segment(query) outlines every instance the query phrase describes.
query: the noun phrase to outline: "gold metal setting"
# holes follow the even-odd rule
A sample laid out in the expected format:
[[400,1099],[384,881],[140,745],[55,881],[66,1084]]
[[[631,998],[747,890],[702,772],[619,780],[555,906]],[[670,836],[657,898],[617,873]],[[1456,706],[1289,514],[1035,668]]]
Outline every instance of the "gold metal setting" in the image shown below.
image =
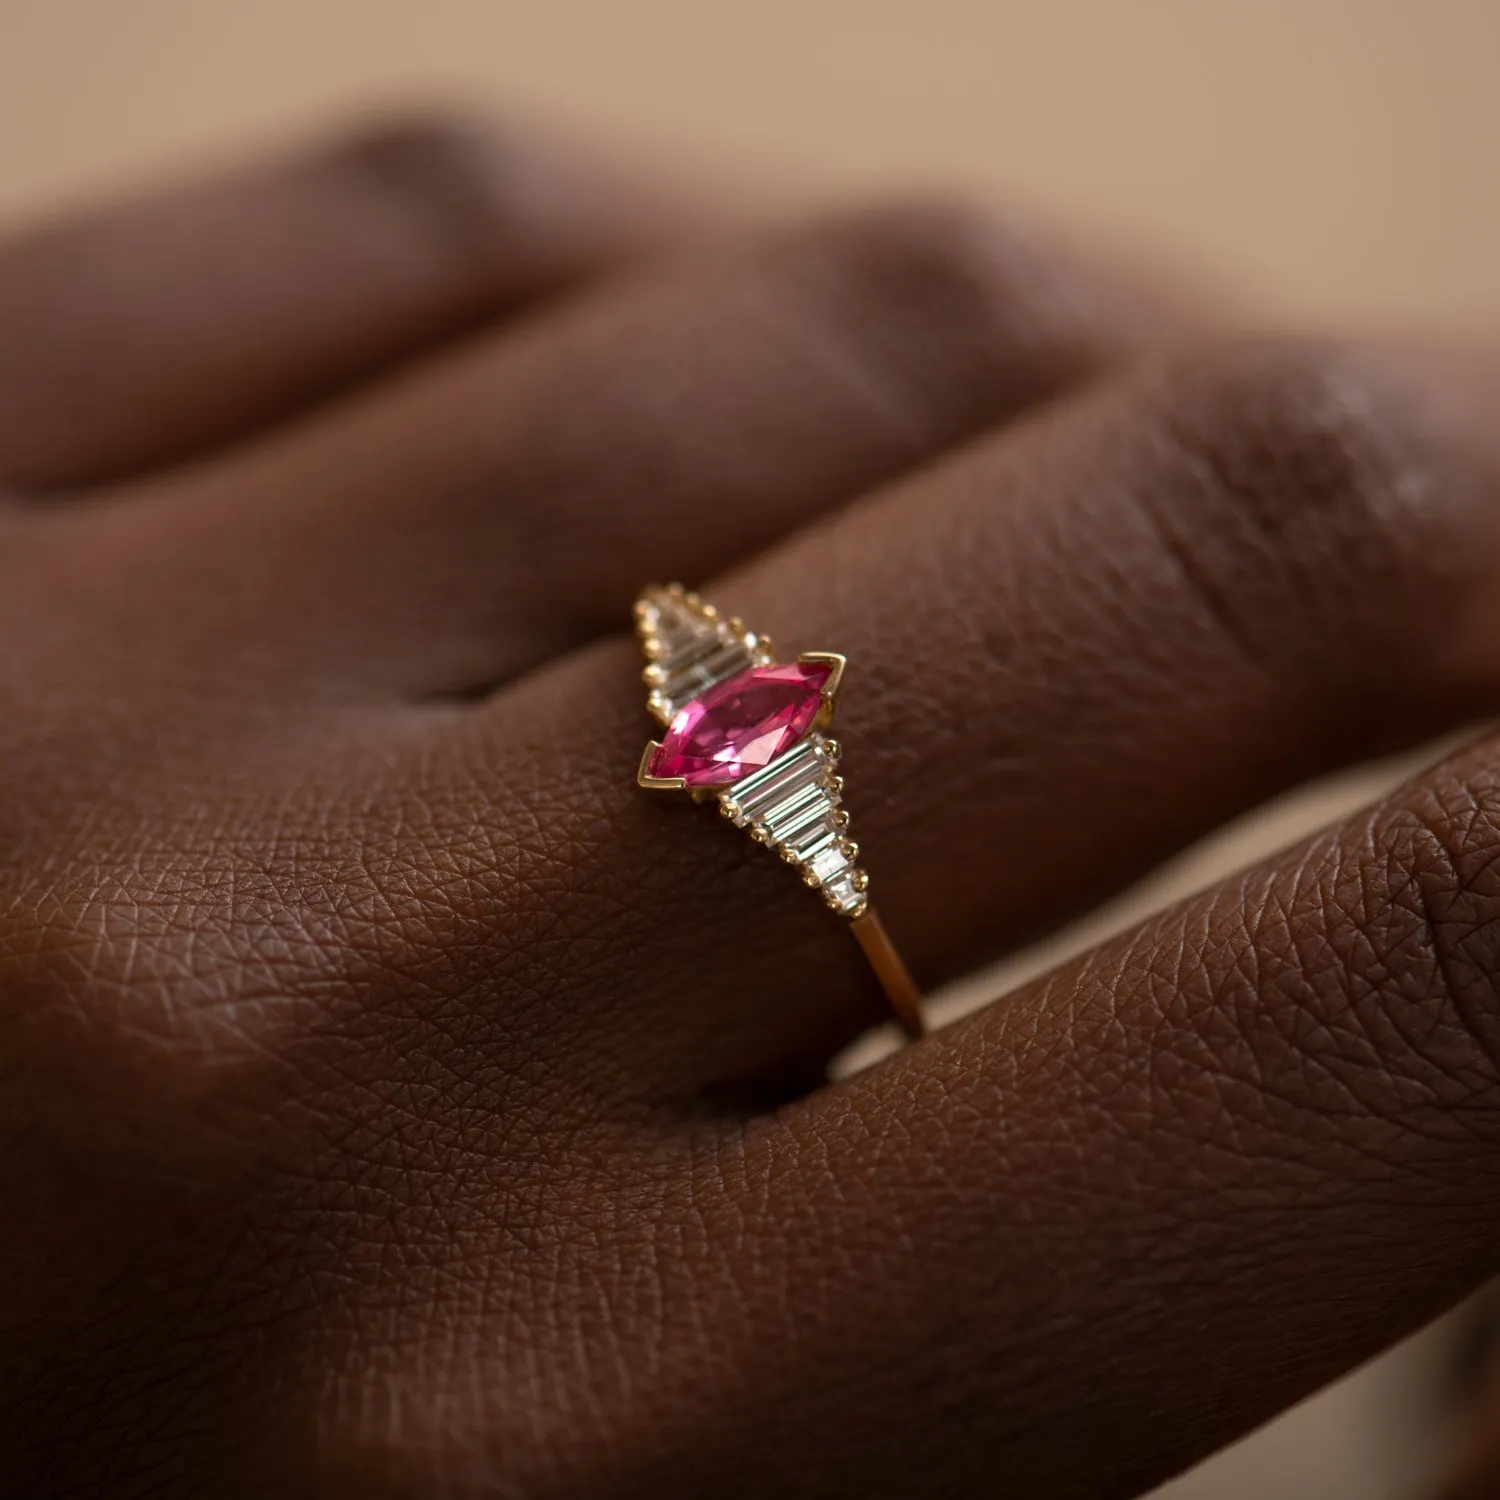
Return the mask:
[[[689,787],[683,778],[654,776],[650,768],[661,744],[651,740],[644,749],[637,771],[637,785],[652,791],[687,792],[695,802],[718,801],[720,813],[802,872],[804,882],[846,920],[886,995],[896,1019],[909,1037],[920,1037],[924,1030],[920,994],[868,899],[869,877],[856,864],[860,846],[848,836],[849,814],[840,804],[845,782],[837,770],[841,747],[824,732],[832,721],[848,661],[841,653],[799,652],[796,662],[829,666],[816,717],[806,733],[765,767],[721,788]],[[648,711],[663,725],[716,684],[754,667],[776,663],[771,639],[751,631],[739,617],[724,619],[715,607],[676,583],[644,590],[635,606],[636,627],[647,663],[641,676],[648,690]]]
[[649,769],[650,763],[660,747],[660,741],[651,741],[645,746],[638,770],[637,779],[638,785],[646,789],[668,791],[688,791],[684,778],[662,778],[651,775]]

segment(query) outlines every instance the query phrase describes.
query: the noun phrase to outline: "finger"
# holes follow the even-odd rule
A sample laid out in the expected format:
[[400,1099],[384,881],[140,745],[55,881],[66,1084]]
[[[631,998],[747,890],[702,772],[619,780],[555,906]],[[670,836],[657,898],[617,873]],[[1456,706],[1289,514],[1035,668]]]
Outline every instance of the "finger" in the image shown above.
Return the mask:
[[1485,1382],[1458,1424],[1458,1436],[1454,1453],[1443,1466],[1441,1479],[1434,1492],[1435,1500],[1488,1500],[1500,1491],[1500,1391],[1493,1371],[1487,1369]]
[[176,571],[212,578],[227,566],[256,573],[257,628],[288,631],[287,657],[302,654],[381,690],[428,696],[485,689],[619,623],[644,578],[666,568],[699,577],[763,545],[815,513],[1137,350],[1162,327],[1147,298],[1058,261],[1027,238],[961,210],[903,205],[771,240],[690,273],[620,288],[438,366],[252,457],[200,473],[119,523],[163,535],[177,529],[202,555]]
[[465,121],[433,117],[394,122],[296,155],[41,228],[0,248],[0,477],[14,485],[47,488],[105,480],[177,460],[277,418],[499,313],[511,311],[645,252],[707,235],[729,215],[683,192],[558,146]]
[[[848,653],[838,721],[848,809],[878,910],[921,981],[930,985],[1043,930],[1269,793],[1371,750],[1422,739],[1498,701],[1500,630],[1494,603],[1500,566],[1500,462],[1467,374],[1364,351],[1250,342],[1210,348],[1134,375],[960,455],[805,534],[709,591],[716,601],[777,638],[783,658],[801,649]],[[621,642],[559,664],[453,729],[453,782],[427,781],[448,825],[547,830],[537,846],[500,851],[495,890],[548,890],[563,929],[592,953],[619,953],[603,1017],[578,992],[567,1003],[602,1049],[684,1095],[705,1081],[760,1077],[825,1057],[871,1018],[877,997],[845,932],[787,869],[706,810],[640,793],[630,775],[652,726],[639,709],[635,647]],[[475,960],[518,986],[531,983],[523,918],[482,904]]]
[[756,1220],[735,1217],[736,1275],[755,1274],[734,1327],[798,1417],[761,1416],[792,1437],[773,1452],[717,1454],[761,1492],[871,1495],[961,1493],[981,1474],[1002,1473],[1017,1492],[1065,1497],[1140,1493],[1432,1317],[1496,1268],[1500,1162],[1500,878],[1500,745],[1491,739],[1398,793],[1367,815],[1162,916],[881,1068],[799,1105],[716,1166],[759,1204]]

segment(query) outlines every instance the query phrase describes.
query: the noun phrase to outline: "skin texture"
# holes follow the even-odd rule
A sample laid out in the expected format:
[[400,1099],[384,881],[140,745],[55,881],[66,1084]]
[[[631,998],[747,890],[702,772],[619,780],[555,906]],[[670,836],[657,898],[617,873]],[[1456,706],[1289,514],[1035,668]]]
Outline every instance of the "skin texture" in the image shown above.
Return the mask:
[[968,206],[887,204],[793,227],[766,226],[469,123],[417,122],[31,233],[0,261],[0,1028],[0,1455],[16,1492],[39,1496],[1126,1496],[1139,1493],[1384,1346],[1500,1269],[1499,772],[1480,742],[1359,818],[1228,882],[852,1081],[823,1084],[828,1058],[883,1014],[851,941],[782,866],[702,810],[634,787],[646,721],[628,605],[643,581],[680,576],[795,650],[840,649],[851,663],[839,713],[851,807],[885,920],[924,983],[952,976],[1059,922],[1264,795],[1370,752],[1411,744],[1500,707],[1500,471],[1489,369],[1465,357],[1315,341],[1204,337],[1168,305]]

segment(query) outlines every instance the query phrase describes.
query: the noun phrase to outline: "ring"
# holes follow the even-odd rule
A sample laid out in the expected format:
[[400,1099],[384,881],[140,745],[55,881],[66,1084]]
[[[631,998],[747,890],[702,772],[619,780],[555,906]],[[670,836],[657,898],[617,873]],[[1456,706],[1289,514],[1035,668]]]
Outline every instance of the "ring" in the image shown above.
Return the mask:
[[650,790],[685,791],[700,803],[716,797],[722,814],[798,869],[831,909],[847,919],[903,1030],[914,1039],[924,1032],[920,993],[869,902],[869,878],[857,864],[858,847],[847,835],[849,819],[841,805],[843,782],[837,771],[840,747],[826,734],[846,665],[844,656],[829,652],[804,652],[791,663],[776,663],[772,642],[676,584],[646,587],[635,604],[635,624],[647,661],[648,710],[667,728],[663,740],[648,742],[638,767],[637,784]]

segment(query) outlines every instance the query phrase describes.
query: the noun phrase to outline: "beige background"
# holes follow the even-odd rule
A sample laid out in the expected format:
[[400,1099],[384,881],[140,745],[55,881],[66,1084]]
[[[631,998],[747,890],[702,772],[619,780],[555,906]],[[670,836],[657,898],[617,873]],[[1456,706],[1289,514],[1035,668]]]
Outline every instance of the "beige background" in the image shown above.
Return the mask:
[[1301,309],[1500,322],[1500,5],[1486,0],[790,0],[26,0],[0,0],[0,208],[29,206],[374,100],[466,97],[670,144],[716,159],[723,154],[839,187],[947,180],[1036,205],[1213,263]]
[[[1322,321],[1434,322],[1464,332],[1500,332],[1500,0],[1081,0],[1004,4],[983,0],[490,0],[365,0],[0,0],[0,215],[22,217],[103,188],[116,191],[154,171],[389,101],[460,100],[549,118],[713,163],[724,157],[771,183],[785,176],[828,195],[943,183],[1017,203],[1219,273],[1286,314]],[[1182,1499],[1375,1500],[1406,1495],[1426,1456],[1418,1389],[1426,1361],[1441,1355],[1441,1337],[1326,1396],[1173,1490]],[[1365,796],[1392,772],[1380,769],[1298,798],[1195,854],[1101,920],[1107,924]]]

